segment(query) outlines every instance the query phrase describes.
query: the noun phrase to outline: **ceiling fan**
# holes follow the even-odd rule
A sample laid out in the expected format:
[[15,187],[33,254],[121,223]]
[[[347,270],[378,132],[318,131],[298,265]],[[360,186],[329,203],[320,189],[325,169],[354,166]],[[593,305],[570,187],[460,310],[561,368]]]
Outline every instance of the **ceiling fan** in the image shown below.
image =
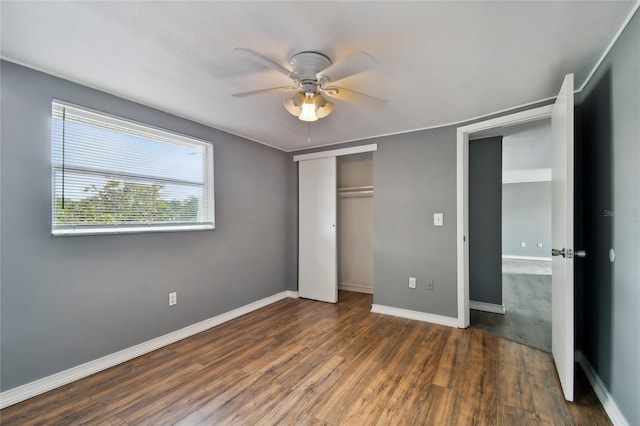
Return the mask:
[[360,104],[375,108],[381,108],[386,104],[386,100],[375,97],[334,85],[332,83],[368,69],[376,64],[375,60],[369,55],[363,52],[357,53],[335,64],[324,54],[312,51],[306,51],[297,53],[292,56],[289,63],[292,70],[283,67],[271,59],[249,49],[243,48],[235,49],[247,53],[257,62],[281,73],[293,80],[294,85],[256,90],[233,94],[236,98],[278,92],[296,92],[292,97],[284,98],[284,105],[287,111],[301,120],[311,122],[327,116],[333,111],[333,104],[327,101],[323,95],[348,102]]

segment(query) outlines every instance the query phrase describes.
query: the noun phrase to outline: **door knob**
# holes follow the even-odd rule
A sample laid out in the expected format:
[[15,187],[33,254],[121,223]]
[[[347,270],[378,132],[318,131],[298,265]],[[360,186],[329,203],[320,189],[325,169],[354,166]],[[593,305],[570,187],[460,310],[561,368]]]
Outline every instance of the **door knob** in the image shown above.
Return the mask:
[[572,249],[566,249],[564,248],[560,250],[558,249],[552,249],[552,256],[563,256],[561,257],[570,259],[574,257],[578,257],[582,258],[586,257],[586,252],[583,250],[578,250],[574,252],[573,251]]

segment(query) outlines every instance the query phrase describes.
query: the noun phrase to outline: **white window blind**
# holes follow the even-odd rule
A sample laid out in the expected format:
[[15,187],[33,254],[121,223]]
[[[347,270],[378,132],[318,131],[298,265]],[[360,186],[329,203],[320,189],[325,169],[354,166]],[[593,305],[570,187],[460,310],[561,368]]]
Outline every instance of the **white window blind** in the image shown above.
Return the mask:
[[54,100],[52,104],[52,171],[53,175],[52,202],[52,235],[59,235],[196,230],[215,228],[214,212],[213,145],[208,143]]

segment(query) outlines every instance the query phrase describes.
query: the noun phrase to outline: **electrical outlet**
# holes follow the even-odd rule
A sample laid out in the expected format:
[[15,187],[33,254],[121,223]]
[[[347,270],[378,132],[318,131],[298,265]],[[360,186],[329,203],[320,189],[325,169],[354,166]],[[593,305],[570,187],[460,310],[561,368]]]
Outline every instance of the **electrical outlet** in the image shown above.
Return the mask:
[[416,287],[416,278],[414,277],[409,277],[409,288],[415,289]]
[[177,304],[177,292],[171,292],[173,293],[169,293],[169,306],[173,306]]
[[432,291],[434,290],[434,280],[432,279],[428,280],[427,279],[426,289]]
[[525,242],[521,242],[521,244],[520,244],[522,248],[526,247],[526,243]]
[[542,248],[543,244],[541,243],[537,243],[537,247],[540,248]]

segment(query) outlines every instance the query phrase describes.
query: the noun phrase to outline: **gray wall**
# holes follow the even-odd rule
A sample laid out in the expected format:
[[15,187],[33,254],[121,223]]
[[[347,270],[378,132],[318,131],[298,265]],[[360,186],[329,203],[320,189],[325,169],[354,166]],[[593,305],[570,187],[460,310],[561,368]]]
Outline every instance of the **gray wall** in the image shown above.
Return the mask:
[[[456,183],[456,127],[451,127],[415,132],[296,152],[296,154],[374,143],[378,143],[378,150],[373,153],[374,277],[374,303],[384,305],[453,317],[457,317],[456,256],[456,225],[455,221]],[[288,289],[297,289],[296,264],[289,264]],[[433,216],[435,212],[444,213],[444,227],[433,227]],[[408,286],[408,277],[417,277],[417,288],[411,290]],[[434,291],[425,290],[427,279],[434,279]],[[295,163],[291,160],[290,176],[297,176]],[[290,223],[290,228],[297,236],[297,221]],[[297,249],[297,237],[291,237],[290,242]],[[290,191],[289,198],[293,199],[297,194]],[[297,186],[291,185],[290,190],[297,190]]]
[[[2,62],[1,127],[1,330],[1,350],[2,390],[9,389],[154,338],[285,290],[287,264],[290,260],[287,221],[290,208],[287,197],[289,156],[279,151],[137,104],[6,62]],[[215,151],[216,231],[65,237],[51,237],[50,118],[53,97],[213,142]],[[178,291],[178,305],[168,308],[169,291]]]
[[470,141],[469,146],[469,262],[469,300],[502,305],[502,237],[502,136]]
[[[550,258],[551,242],[551,182],[527,182],[525,183],[512,183],[502,185],[502,254],[514,256],[525,256]],[[526,246],[521,248],[521,242],[525,242]],[[542,248],[537,247],[537,243],[542,243]]]
[[[577,241],[587,252],[587,258],[577,262],[577,275],[583,278],[575,292],[583,304],[576,319],[578,346],[585,354],[629,423],[635,425],[640,424],[640,336],[637,329],[640,322],[640,161],[640,18],[637,12],[592,80],[580,95],[581,104],[578,110],[580,123],[577,157],[584,161],[578,171],[576,192],[582,197],[577,204],[580,211],[576,232]],[[613,247],[617,256],[614,263],[609,263],[608,252]]]
[[[379,144],[374,156],[374,303],[389,306],[452,317],[457,317],[456,268],[456,156],[455,129],[449,127],[370,140]],[[444,213],[444,227],[433,227],[433,216],[435,212]],[[408,288],[409,276],[417,278],[417,289]],[[431,278],[435,284],[433,292],[426,290],[426,283]]]
[[527,170],[532,169],[546,169],[551,168],[552,154],[552,144],[551,123],[551,119],[543,119],[511,126],[502,129],[503,135],[503,153],[502,157],[503,165],[503,171]]
[[286,286],[287,290],[294,291],[298,291],[298,163],[293,161],[292,155],[289,155],[285,169],[287,177],[286,198],[286,217],[287,221],[286,238],[287,262],[286,273]]
[[[379,149],[373,153],[374,196],[373,200],[374,228],[374,303],[382,305],[457,318],[456,221],[456,128],[474,122],[470,121],[457,125],[330,146],[297,151],[298,154],[376,143]],[[297,256],[297,183],[290,182],[288,192],[289,219],[288,241],[291,254]],[[287,289],[297,290],[297,257],[287,266]],[[433,227],[433,213],[444,213],[444,227]],[[289,177],[297,180],[297,165],[292,159],[294,154],[290,154]],[[516,108],[504,114],[514,113],[527,109],[550,104],[546,101],[524,108]],[[408,286],[408,277],[417,277],[417,288],[411,290]],[[427,280],[433,279],[435,284],[433,291],[426,290]],[[493,115],[475,121],[490,119],[499,115]]]

